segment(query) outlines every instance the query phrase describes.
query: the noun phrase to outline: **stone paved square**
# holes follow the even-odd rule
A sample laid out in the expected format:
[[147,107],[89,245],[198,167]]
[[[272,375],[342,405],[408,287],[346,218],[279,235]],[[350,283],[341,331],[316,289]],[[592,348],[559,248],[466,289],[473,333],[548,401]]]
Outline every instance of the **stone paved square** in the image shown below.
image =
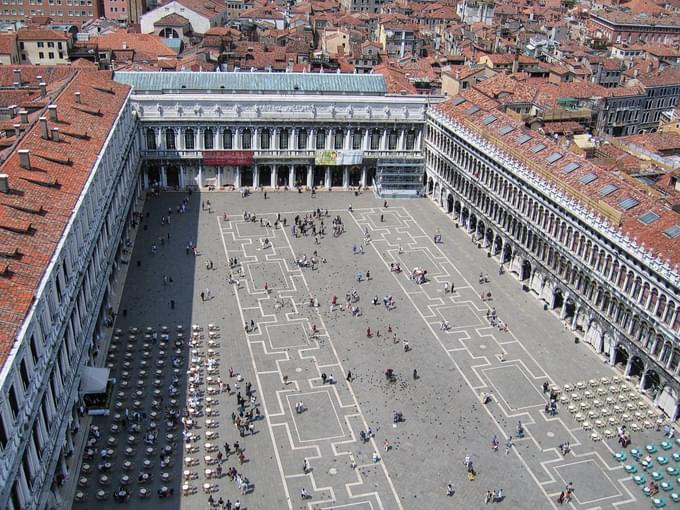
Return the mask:
[[483,370],[495,390],[496,395],[513,411],[525,409],[534,406],[542,406],[546,402],[544,397],[536,388],[520,368],[514,364],[505,366]]
[[565,484],[571,482],[585,488],[575,493],[574,499],[581,505],[597,505],[602,501],[621,494],[610,478],[604,474],[602,469],[595,460],[586,460],[577,462],[556,466],[555,470]]
[[[344,434],[343,427],[335,407],[328,390],[315,392],[297,394],[293,396],[287,396],[288,402],[293,418],[293,424],[299,442],[309,442],[341,438]],[[301,413],[295,412],[295,405],[296,401],[302,401],[307,409]],[[320,421],[316,416],[323,416]]]
[[[391,201],[388,209],[370,194],[320,193],[314,198],[307,194],[274,192],[265,201],[259,192],[244,199],[237,193],[166,193],[146,200],[144,228],[138,230],[114,330],[108,359],[116,382],[111,414],[91,418],[103,435],[92,447],[93,456],[81,459],[85,503],[73,503],[73,508],[107,510],[122,507],[110,499],[96,501],[96,492],[126,483],[132,495],[129,508],[207,509],[208,493],[242,502],[242,508],[271,510],[483,508],[484,491],[502,487],[505,508],[558,509],[555,501],[567,478],[577,485],[573,509],[636,510],[648,502],[611,454],[620,449],[613,438],[594,442],[565,403],[551,422],[543,414],[545,380],[560,386],[594,378],[621,376],[584,343],[574,344],[572,332],[524,291],[513,273],[497,276],[497,259],[486,257],[455,223],[428,200]],[[291,224],[295,215],[308,216],[320,206],[328,209],[327,232],[333,216],[340,216],[346,231],[338,237],[293,236],[288,228],[270,228],[242,220],[243,209],[272,222],[278,213]],[[480,272],[492,275],[487,285],[499,316],[511,326],[504,332],[485,323],[490,303],[479,301],[476,279]],[[141,434],[122,431],[124,410],[143,413],[142,432],[157,430],[159,438],[147,447]],[[237,441],[245,454],[243,465],[233,453],[224,461],[222,476],[215,477],[214,450]],[[185,430],[196,435],[188,439],[167,417],[190,406],[195,412]],[[101,485],[99,450],[112,436],[113,454],[105,485]],[[519,418],[526,422],[526,437],[518,440],[507,456],[501,452],[506,436],[513,435]],[[632,435],[634,445],[659,444],[662,434],[645,427]],[[168,327],[167,339],[127,339],[129,328],[150,328],[157,335]],[[188,214],[173,215],[171,225],[161,225],[160,217],[186,197],[191,202]],[[232,419],[257,408],[253,433],[239,431]],[[315,253],[328,260],[312,268],[295,266],[292,259]],[[408,269],[417,266],[427,269],[432,279],[421,286],[409,279]],[[251,483],[243,495],[225,472],[232,466]],[[345,295],[355,289],[358,294],[358,317],[345,308]],[[375,232],[363,255],[353,255],[352,246],[361,244],[366,228]],[[470,454],[478,474],[475,482],[468,482],[462,460]],[[244,397],[248,385],[257,399],[238,408],[237,393]],[[151,256],[150,245],[170,232],[170,240]],[[157,498],[156,491],[166,485],[176,492],[170,500]],[[394,296],[396,307],[390,312],[381,304],[383,295]],[[574,452],[563,458],[556,447],[567,440]],[[171,451],[171,464],[161,467],[159,449]],[[200,376],[196,394],[189,387],[189,370]],[[632,385],[622,409],[641,397]],[[456,293],[445,297],[442,286],[447,280],[456,284]],[[456,330],[442,333],[438,326],[444,316]],[[196,258],[184,249],[189,240],[201,248]],[[357,283],[354,274],[370,270],[372,279]],[[323,373],[337,378],[334,387],[321,383]],[[492,403],[481,405],[480,392],[492,392]],[[199,293],[209,286],[214,298],[203,302]],[[201,209],[200,201],[209,198],[215,214]],[[498,454],[489,447],[494,434],[502,445]],[[359,434],[370,427],[375,436],[363,442]],[[258,239],[268,236],[273,248],[262,249]],[[294,403],[302,400],[308,410],[297,415]],[[389,263],[400,261],[403,272],[390,272]],[[393,424],[393,411],[403,412],[404,422]],[[227,262],[235,256],[242,262],[241,271]],[[439,230],[444,243],[434,245],[432,235]],[[456,490],[454,497],[445,496],[449,481]],[[312,496],[308,501],[299,499],[301,487]],[[151,475],[148,482],[137,481],[141,471]],[[179,389],[175,398],[167,395],[171,384]],[[384,376],[387,368],[394,370],[393,383]],[[330,297],[337,295],[339,306],[330,308]],[[650,409],[637,410],[643,423]],[[160,275],[170,275],[174,281],[165,285]],[[241,283],[228,284],[229,272]],[[306,458],[311,471],[301,470]],[[218,377],[231,388],[220,388]],[[252,319],[255,329],[243,329]],[[308,338],[314,326],[318,337]]]

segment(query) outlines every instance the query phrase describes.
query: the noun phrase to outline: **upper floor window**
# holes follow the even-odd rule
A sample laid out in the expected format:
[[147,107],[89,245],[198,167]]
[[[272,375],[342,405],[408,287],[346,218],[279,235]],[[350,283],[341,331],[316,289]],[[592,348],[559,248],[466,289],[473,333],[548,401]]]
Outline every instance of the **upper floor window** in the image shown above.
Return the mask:
[[298,150],[303,150],[307,148],[307,132],[305,129],[301,129],[298,134],[297,147]]
[[415,142],[416,136],[414,131],[413,130],[409,130],[406,134],[405,147],[406,150],[414,150],[415,148]]
[[373,130],[371,133],[370,145],[370,149],[373,150],[378,150],[380,146],[380,140],[381,134],[379,130]]
[[232,138],[232,134],[231,130],[227,129],[223,131],[222,139],[223,143],[223,149],[228,149],[226,150],[232,149],[233,142]]
[[156,138],[155,131],[152,129],[147,129],[146,132],[146,143],[147,149],[152,150],[156,150]]
[[250,130],[246,129],[242,134],[242,143],[241,145],[243,149],[251,149],[252,145],[252,136]]
[[362,131],[360,130],[354,130],[353,134],[352,135],[352,149],[357,150],[361,149],[362,145]]
[[290,132],[286,129],[282,129],[279,134],[279,148],[282,149],[288,149],[289,133]]
[[173,150],[176,148],[175,141],[175,133],[173,129],[166,129],[165,134],[166,148],[169,149]]
[[397,148],[398,140],[398,134],[396,130],[391,130],[389,134],[388,141],[388,147],[390,150],[394,150]]
[[316,137],[316,149],[325,149],[326,134],[325,130],[321,129],[317,132]]
[[212,130],[213,129],[206,129],[204,132],[204,148],[207,149],[213,149],[214,147],[214,134]]
[[193,129],[186,129],[184,134],[185,144],[185,149],[189,150],[193,150],[195,147],[195,135]]
[[260,133],[260,148],[263,149],[269,149],[270,147],[270,134],[269,130],[265,129]]
[[339,129],[335,131],[334,142],[334,148],[339,150],[343,148],[344,138],[344,133],[342,129]]

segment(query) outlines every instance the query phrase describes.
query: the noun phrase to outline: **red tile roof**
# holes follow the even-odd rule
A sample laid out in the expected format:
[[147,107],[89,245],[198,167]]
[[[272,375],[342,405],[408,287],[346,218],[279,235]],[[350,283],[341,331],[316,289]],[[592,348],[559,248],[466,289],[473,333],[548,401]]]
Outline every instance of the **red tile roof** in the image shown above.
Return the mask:
[[16,33],[7,33],[5,34],[0,34],[0,54],[5,55],[15,53],[17,53],[17,47],[16,40],[17,42],[17,37]]
[[[9,267],[0,276],[0,365],[4,364],[12,348],[19,330],[32,304],[37,290],[85,184],[128,94],[129,88],[110,80],[110,72],[79,72],[71,80],[56,100],[59,121],[48,121],[49,128],[59,127],[61,131],[60,142],[42,139],[39,123],[34,123],[16,148],[30,150],[31,170],[20,167],[18,151],[14,151],[0,168],[0,172],[9,176],[10,194],[0,194],[0,261]],[[87,107],[100,111],[95,123],[91,114],[86,112]],[[75,103],[75,91],[81,92],[81,104]],[[81,137],[85,129],[88,133],[86,138]]]
[[17,33],[17,37],[19,41],[42,41],[46,40],[53,41],[65,41],[70,39],[70,36],[64,32],[54,30],[26,28],[27,29],[20,29]]
[[[478,104],[482,108],[470,114],[471,98],[464,95],[467,100],[456,105],[453,100],[435,105],[434,109],[453,121],[476,133],[519,161],[528,169],[583,205],[636,243],[660,258],[662,262],[669,261],[671,267],[680,264],[679,240],[665,236],[664,231],[680,223],[680,215],[671,209],[672,203],[680,200],[678,192],[666,199],[653,189],[622,173],[609,171],[569,152],[549,137],[527,130],[522,123],[494,109],[492,113],[497,119],[486,126],[481,120],[489,115],[489,108]],[[659,216],[658,220],[646,225],[639,221],[640,216],[651,210]],[[630,197],[640,202],[626,211],[619,205],[620,201]],[[617,187],[616,192],[603,196],[598,192],[605,184],[613,184]],[[554,153],[559,153],[563,156],[553,164],[546,163],[545,158]],[[570,173],[565,173],[561,170],[570,162],[578,163],[579,167]],[[523,145],[516,138],[524,131],[533,138]],[[582,182],[580,178],[589,173],[595,174],[596,179],[588,184]],[[510,125],[516,128],[511,132],[502,135],[499,128]],[[540,142],[545,148],[535,153],[527,150]]]

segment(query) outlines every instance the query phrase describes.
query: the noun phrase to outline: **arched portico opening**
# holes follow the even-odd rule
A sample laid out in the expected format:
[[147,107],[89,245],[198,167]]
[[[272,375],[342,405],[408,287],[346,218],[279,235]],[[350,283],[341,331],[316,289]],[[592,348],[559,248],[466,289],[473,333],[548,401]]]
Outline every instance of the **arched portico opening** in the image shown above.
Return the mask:
[[563,319],[567,320],[573,318],[574,315],[576,310],[576,305],[574,300],[570,298],[568,298],[565,302],[563,308]]
[[307,182],[307,166],[297,165],[295,167],[295,186],[306,186]]
[[552,309],[560,309],[563,305],[564,301],[564,297],[562,292],[560,288],[555,288],[553,292],[553,300]]
[[626,348],[619,344],[615,349],[614,354],[614,366],[620,366],[621,368],[625,368],[628,362],[629,354]]
[[253,187],[253,168],[249,166],[247,167],[241,167],[241,187]]
[[180,183],[179,176],[179,168],[175,165],[169,165],[166,169],[167,186],[171,188],[178,188]]
[[638,356],[632,356],[630,363],[629,371],[627,375],[633,378],[639,379],[641,378],[645,368],[643,360]]
[[355,166],[350,169],[349,174],[349,186],[354,187],[359,187],[361,183],[361,170],[360,168]]
[[448,194],[447,199],[447,211],[449,214],[453,212],[454,200],[452,195],[450,194]]
[[505,263],[509,262],[512,258],[512,247],[508,244],[506,244],[503,249],[503,254],[501,262]]
[[286,164],[277,168],[276,183],[277,187],[284,187],[289,186],[290,169]]
[[267,165],[259,166],[258,170],[259,186],[262,187],[272,187],[271,178],[271,167]]
[[641,389],[652,392],[654,394],[659,390],[661,382],[659,374],[654,370],[650,369],[644,373],[643,378],[641,382]]
[[427,186],[427,190],[428,194],[432,194],[434,186],[434,182],[432,178],[430,177],[428,180]]
[[520,281],[524,281],[526,280],[531,276],[532,268],[530,261],[525,259],[522,264],[521,268],[520,269]]

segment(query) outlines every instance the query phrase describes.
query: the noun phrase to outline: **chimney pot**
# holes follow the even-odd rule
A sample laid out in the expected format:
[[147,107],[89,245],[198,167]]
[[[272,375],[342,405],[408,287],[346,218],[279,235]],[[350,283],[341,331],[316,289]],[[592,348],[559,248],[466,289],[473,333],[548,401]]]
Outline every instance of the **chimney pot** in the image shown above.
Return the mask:
[[40,82],[39,87],[40,85],[40,91],[41,97],[45,97],[47,94],[46,83],[44,82]]
[[47,118],[43,116],[42,115],[39,119],[41,127],[41,137],[44,139],[49,139],[49,133],[47,121]]
[[13,82],[13,87],[16,88],[18,88],[20,85],[20,83],[16,81]]
[[56,122],[58,121],[57,106],[58,105],[49,105],[48,107],[48,111],[50,120]]
[[43,80],[43,77],[41,75],[37,75],[39,76],[36,76],[36,79],[39,85]]
[[59,132],[59,128],[52,128],[52,140],[56,142],[59,142],[60,140]]
[[21,124],[17,123],[16,122],[13,126],[15,131],[15,134],[16,138],[19,138],[21,134]]
[[7,174],[0,174],[0,192],[5,194],[9,193],[9,184],[8,180],[9,178]]
[[28,115],[28,111],[24,110],[23,110],[19,112],[20,118],[22,124],[28,124],[29,120]]
[[15,82],[18,82],[20,86],[22,84],[21,71],[20,69],[14,69],[14,78]]
[[81,94],[78,90],[76,93],[75,91],[75,99],[76,103],[80,104],[81,102]]
[[25,169],[31,169],[30,158],[30,150],[24,149],[22,149],[18,151],[20,160],[20,166]]

